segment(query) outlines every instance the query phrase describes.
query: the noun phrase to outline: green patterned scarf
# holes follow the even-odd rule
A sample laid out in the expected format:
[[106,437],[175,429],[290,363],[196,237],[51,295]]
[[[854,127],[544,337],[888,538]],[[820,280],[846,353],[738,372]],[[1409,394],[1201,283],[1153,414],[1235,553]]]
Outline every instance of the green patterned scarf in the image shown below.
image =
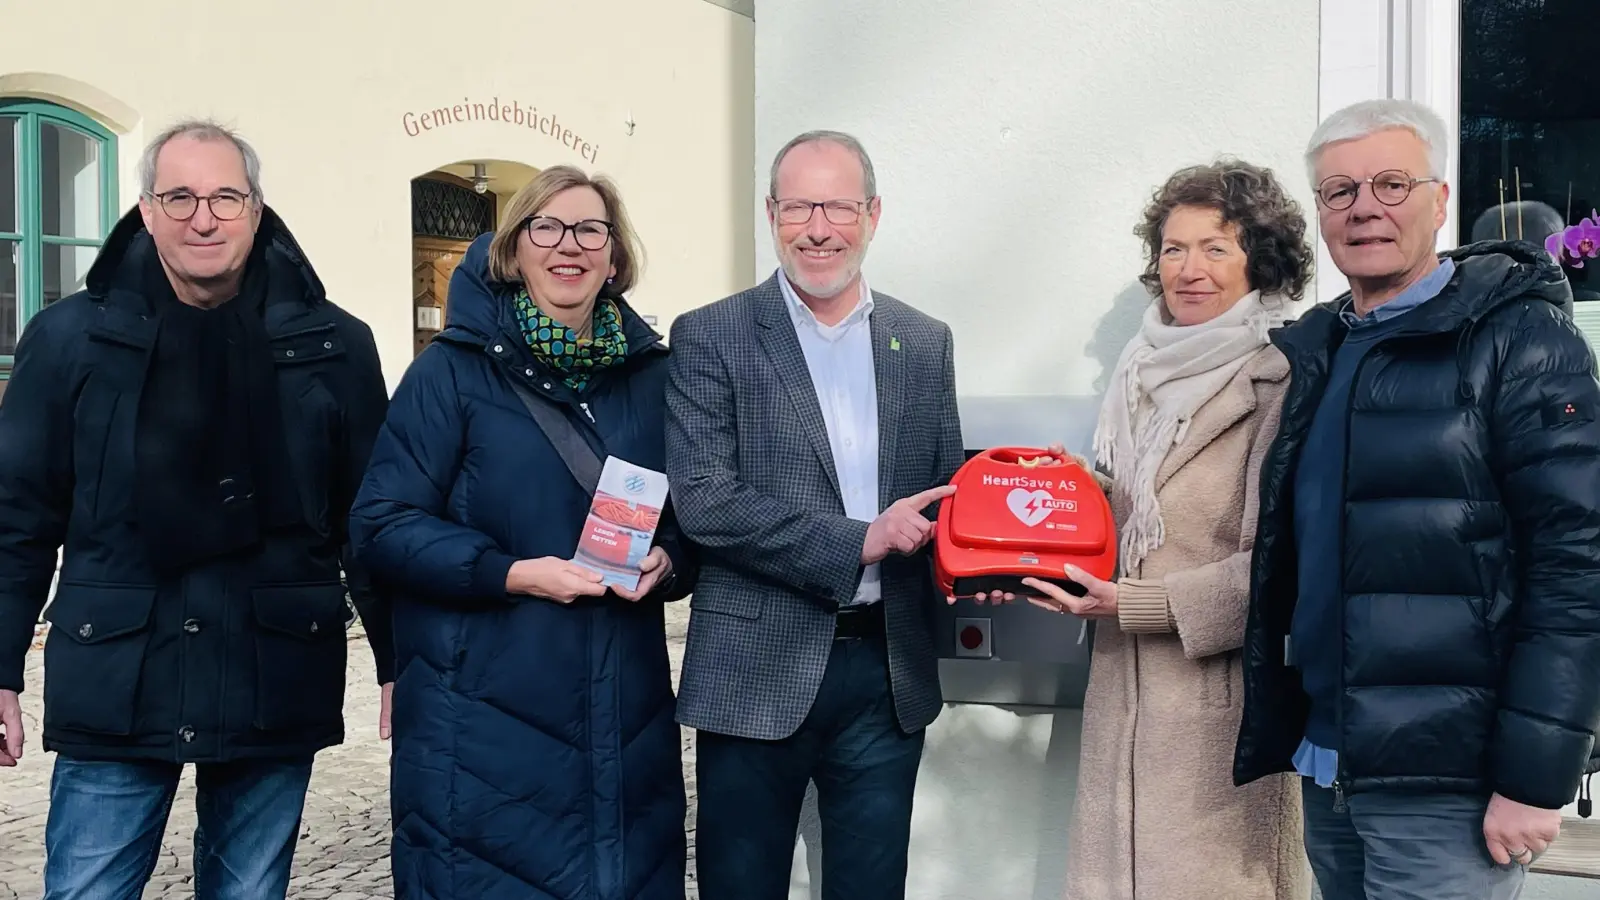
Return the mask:
[[560,374],[568,386],[580,394],[586,389],[593,373],[622,362],[627,355],[627,342],[622,327],[620,312],[615,304],[605,299],[598,300],[595,307],[592,339],[580,340],[573,331],[541,312],[526,290],[521,289],[515,299],[515,308],[523,336],[536,357]]

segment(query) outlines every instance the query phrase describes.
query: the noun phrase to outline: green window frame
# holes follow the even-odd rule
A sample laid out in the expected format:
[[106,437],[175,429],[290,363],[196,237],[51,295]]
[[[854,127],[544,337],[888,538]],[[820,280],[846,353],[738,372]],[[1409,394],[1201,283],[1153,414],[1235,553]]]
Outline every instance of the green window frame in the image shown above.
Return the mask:
[[[0,118],[15,120],[16,184],[12,186],[17,208],[16,224],[20,230],[11,232],[0,231],[0,240],[17,244],[17,309],[16,334],[20,337],[29,320],[44,307],[44,265],[47,248],[65,246],[99,248],[118,219],[117,138],[110,130],[81,113],[53,103],[29,99],[8,99],[0,96]],[[43,126],[48,124],[74,132],[96,143],[99,173],[100,229],[94,237],[73,237],[44,234]],[[9,377],[13,356],[0,352],[0,381]]]

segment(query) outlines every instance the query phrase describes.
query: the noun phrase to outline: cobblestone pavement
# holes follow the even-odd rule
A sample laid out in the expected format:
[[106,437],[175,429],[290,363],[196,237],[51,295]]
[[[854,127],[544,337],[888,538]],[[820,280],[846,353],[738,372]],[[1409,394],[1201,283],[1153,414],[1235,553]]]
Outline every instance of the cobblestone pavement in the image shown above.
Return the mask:
[[[297,900],[360,900],[392,896],[388,855],[390,826],[387,796],[388,744],[377,739],[378,689],[371,676],[371,656],[358,630],[351,637],[346,710],[347,742],[318,754],[288,894]],[[29,655],[23,710],[29,745],[18,769],[0,770],[0,900],[37,900],[42,894],[43,837],[48,801],[48,784],[54,756],[39,750],[42,655],[37,649]],[[144,898],[192,897],[193,769],[189,769],[175,802],[154,876]],[[687,603],[668,606],[669,646],[676,680],[688,612]],[[690,790],[689,840],[692,854],[694,836],[692,739],[685,729],[685,768]],[[690,860],[690,900],[696,900]]]

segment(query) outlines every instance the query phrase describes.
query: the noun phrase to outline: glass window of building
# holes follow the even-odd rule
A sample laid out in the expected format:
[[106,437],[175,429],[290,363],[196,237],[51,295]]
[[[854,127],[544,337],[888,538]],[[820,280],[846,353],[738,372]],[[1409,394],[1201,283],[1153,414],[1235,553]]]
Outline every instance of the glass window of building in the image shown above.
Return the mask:
[[1461,0],[1460,172],[1458,178],[1459,242],[1506,238],[1528,240],[1560,256],[1578,301],[1600,301],[1600,134],[1600,90],[1596,90],[1595,51],[1600,45],[1600,7],[1592,0]]
[[97,250],[116,219],[116,138],[101,125],[66,107],[34,100],[0,100],[0,379],[7,373],[22,327],[43,307],[82,288]]

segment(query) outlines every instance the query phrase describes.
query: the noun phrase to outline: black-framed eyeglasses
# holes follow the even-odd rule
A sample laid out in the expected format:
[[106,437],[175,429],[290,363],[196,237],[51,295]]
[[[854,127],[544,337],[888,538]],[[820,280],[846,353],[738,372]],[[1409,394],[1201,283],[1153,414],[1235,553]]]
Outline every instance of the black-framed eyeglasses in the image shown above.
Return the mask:
[[229,221],[239,218],[248,207],[251,194],[225,189],[202,197],[182,188],[159,193],[146,192],[146,195],[156,200],[165,214],[174,220],[187,221],[195,215],[202,200],[206,202],[213,217],[218,220]]
[[780,224],[795,225],[809,222],[817,208],[822,208],[826,220],[834,225],[845,226],[856,224],[875,198],[870,197],[863,201],[837,199],[819,202],[796,199],[770,199],[776,209],[777,220]]
[[1324,179],[1317,187],[1316,193],[1321,203],[1330,210],[1344,210],[1353,205],[1359,194],[1361,186],[1365,184],[1372,185],[1373,196],[1383,205],[1396,206],[1404,202],[1417,184],[1437,182],[1441,180],[1436,177],[1415,178],[1402,170],[1386,170],[1364,180],[1358,180],[1345,175],[1334,175]]
[[525,226],[532,243],[541,248],[556,248],[564,240],[566,233],[570,231],[579,247],[590,252],[603,249],[610,240],[614,226],[605,220],[587,219],[570,224],[549,216],[537,216],[526,219]]

